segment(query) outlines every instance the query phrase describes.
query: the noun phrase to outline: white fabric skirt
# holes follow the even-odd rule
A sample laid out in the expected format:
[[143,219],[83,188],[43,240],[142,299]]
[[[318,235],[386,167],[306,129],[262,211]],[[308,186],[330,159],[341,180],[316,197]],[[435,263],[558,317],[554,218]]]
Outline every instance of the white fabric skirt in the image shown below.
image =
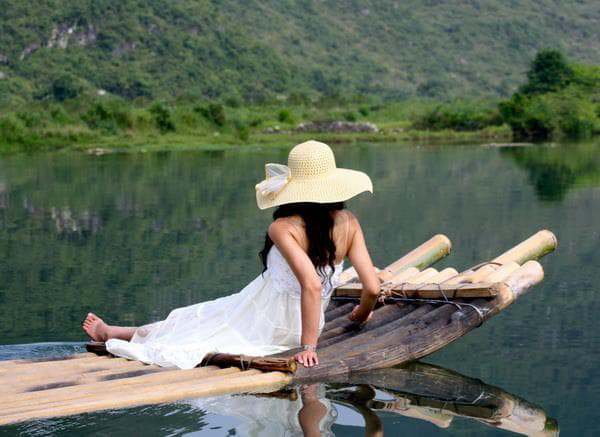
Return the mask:
[[[214,352],[260,356],[277,353],[300,346],[302,329],[300,296],[295,293],[276,286],[267,270],[244,288],[241,292],[214,300],[176,309],[171,312],[165,320],[139,327],[130,341],[111,339],[106,342],[107,351],[117,356],[165,367],[177,367],[183,369],[189,369],[198,365],[208,353]],[[322,299],[320,331],[324,323],[323,313],[330,299]]]

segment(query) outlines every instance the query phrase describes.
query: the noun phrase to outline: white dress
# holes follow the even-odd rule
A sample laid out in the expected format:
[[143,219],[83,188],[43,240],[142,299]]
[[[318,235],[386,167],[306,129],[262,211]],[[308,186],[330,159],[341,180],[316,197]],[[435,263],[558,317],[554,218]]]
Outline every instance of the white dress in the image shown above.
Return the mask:
[[[217,299],[173,310],[165,320],[139,327],[130,341],[111,339],[106,342],[107,351],[114,355],[166,367],[193,368],[201,362],[207,353],[215,352],[261,356],[277,353],[300,346],[302,329],[301,314],[300,285],[284,257],[274,245],[267,256],[267,270],[256,278],[238,293]],[[324,313],[334,288],[339,285],[339,276],[343,267],[342,263],[336,265],[330,279],[331,267],[325,267],[322,288],[320,332],[324,324]]]

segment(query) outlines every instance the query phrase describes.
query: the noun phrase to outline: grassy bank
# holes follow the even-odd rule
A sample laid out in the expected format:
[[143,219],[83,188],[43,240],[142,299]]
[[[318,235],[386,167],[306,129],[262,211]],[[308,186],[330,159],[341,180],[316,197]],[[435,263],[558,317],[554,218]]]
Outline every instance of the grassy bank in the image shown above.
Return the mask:
[[444,105],[429,101],[410,101],[398,103],[352,102],[335,102],[324,100],[313,102],[245,106],[237,102],[215,103],[174,102],[170,104],[159,102],[131,102],[113,97],[98,96],[93,99],[75,99],[57,103],[39,103],[4,113],[0,118],[0,149],[5,153],[26,151],[72,149],[131,149],[210,148],[216,146],[255,144],[292,144],[312,137],[331,142],[429,140],[460,141],[479,138],[507,140],[511,137],[510,129],[503,124],[494,102],[456,102]]
[[0,152],[7,153],[24,151],[103,148],[136,149],[206,148],[250,144],[292,144],[312,137],[331,142],[390,142],[424,140],[431,141],[506,140],[540,140],[589,137],[600,134],[600,66],[570,64],[559,51],[543,50],[533,60],[525,83],[507,100],[455,100],[442,103],[427,99],[392,102],[373,97],[322,97],[313,99],[301,94],[291,94],[260,105],[249,105],[234,97],[220,101],[176,100],[170,102],[152,101],[145,99],[129,100],[109,94],[80,94],[68,80],[53,87],[53,98],[38,100],[5,110],[0,116]]

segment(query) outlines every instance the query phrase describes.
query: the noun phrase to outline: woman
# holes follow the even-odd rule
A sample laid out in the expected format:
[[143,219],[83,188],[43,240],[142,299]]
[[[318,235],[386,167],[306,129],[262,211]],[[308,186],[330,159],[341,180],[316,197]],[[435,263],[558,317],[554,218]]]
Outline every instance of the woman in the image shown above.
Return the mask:
[[107,350],[114,355],[167,367],[192,368],[199,364],[207,353],[218,352],[261,356],[301,347],[295,358],[302,364],[309,367],[318,364],[317,341],[324,324],[324,312],[334,288],[338,286],[344,258],[348,257],[363,284],[363,292],[360,303],[354,309],[349,318],[359,323],[367,321],[374,306],[379,288],[379,281],[369,255],[359,223],[351,213],[345,210],[342,202],[366,191],[372,192],[372,182],[365,173],[337,168],[332,150],[324,143],[309,141],[294,147],[289,153],[288,165],[266,164],[266,179],[256,186],[256,198],[259,209],[278,207],[267,233],[264,247],[260,254],[264,267],[263,273],[237,294],[173,310],[165,320],[138,328],[110,326],[90,312],[83,324],[83,329],[93,340],[106,342]]

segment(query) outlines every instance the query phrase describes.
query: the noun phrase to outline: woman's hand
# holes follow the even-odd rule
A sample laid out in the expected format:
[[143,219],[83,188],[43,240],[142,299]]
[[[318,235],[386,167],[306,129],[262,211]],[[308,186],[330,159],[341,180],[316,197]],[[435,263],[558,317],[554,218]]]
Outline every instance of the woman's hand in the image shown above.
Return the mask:
[[302,364],[306,367],[312,367],[319,364],[318,357],[316,351],[308,350],[304,350],[297,353],[294,357],[298,362]]
[[371,319],[373,312],[372,310],[366,310],[360,305],[356,305],[349,316],[350,320],[360,324],[363,324],[367,322]]

